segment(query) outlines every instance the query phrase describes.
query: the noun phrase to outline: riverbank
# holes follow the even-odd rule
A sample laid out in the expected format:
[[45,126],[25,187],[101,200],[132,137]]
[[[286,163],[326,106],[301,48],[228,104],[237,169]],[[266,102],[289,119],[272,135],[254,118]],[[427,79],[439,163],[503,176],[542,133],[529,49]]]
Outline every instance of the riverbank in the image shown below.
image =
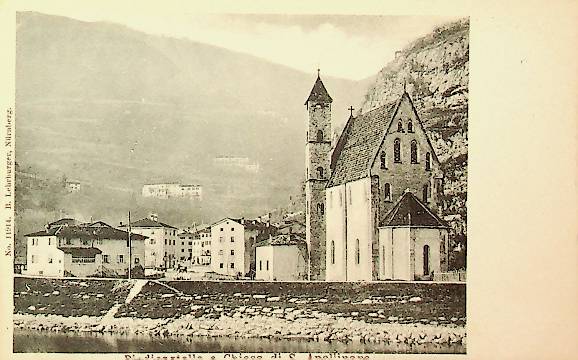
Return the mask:
[[85,280],[16,278],[15,291],[14,329],[47,330],[60,333],[104,333],[146,335],[186,339],[204,338],[289,339],[347,344],[353,342],[384,344],[427,344],[466,345],[465,284],[401,283],[373,283],[361,284],[339,283],[301,283],[154,281],[130,282],[126,280]]

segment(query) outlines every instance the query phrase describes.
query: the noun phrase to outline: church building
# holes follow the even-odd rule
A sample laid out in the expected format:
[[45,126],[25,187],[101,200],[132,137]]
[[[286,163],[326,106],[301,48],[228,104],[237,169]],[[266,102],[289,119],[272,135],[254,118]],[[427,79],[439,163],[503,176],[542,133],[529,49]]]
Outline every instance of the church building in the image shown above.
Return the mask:
[[[310,258],[310,280],[345,281],[370,281],[392,279],[397,277],[409,280],[425,277],[423,272],[415,272],[415,247],[410,246],[420,232],[421,225],[410,220],[402,225],[408,228],[409,237],[404,241],[390,240],[388,248],[385,243],[390,215],[405,193],[409,193],[406,201],[418,200],[422,207],[414,206],[421,213],[425,211],[439,221],[432,225],[431,229],[446,229],[443,221],[439,219],[443,189],[443,175],[440,164],[409,94],[405,90],[397,101],[356,116],[352,112],[339,138],[332,148],[331,139],[331,99],[319,75],[305,104],[307,109],[306,180],[306,237]],[[438,236],[426,245],[430,252],[427,259],[428,264],[426,278],[430,276],[431,271],[443,271],[447,265],[447,243],[447,233],[431,230]],[[393,243],[407,248],[407,264],[413,264],[414,268],[392,272],[392,262],[397,260],[391,256],[391,247]],[[402,233],[394,230],[394,238]]]

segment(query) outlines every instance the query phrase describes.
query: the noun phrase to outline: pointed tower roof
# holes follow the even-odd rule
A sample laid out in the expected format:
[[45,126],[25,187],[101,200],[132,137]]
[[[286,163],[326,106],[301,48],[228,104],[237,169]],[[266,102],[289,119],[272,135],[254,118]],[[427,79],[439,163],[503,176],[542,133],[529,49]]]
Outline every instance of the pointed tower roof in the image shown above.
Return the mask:
[[321,79],[320,80],[319,69],[317,79],[304,105],[311,101],[313,102],[317,102],[332,103],[332,98],[328,93]]
[[381,226],[403,226],[426,227],[443,228],[448,227],[446,223],[433,212],[410,191],[406,190],[382,222]]

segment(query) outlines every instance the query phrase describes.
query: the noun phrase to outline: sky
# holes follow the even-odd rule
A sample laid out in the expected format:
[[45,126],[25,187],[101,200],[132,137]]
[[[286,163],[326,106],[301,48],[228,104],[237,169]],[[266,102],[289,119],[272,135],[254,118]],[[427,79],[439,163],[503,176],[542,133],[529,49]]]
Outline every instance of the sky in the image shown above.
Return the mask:
[[280,64],[309,73],[315,73],[318,66],[323,74],[347,79],[358,80],[374,75],[394,57],[396,51],[401,49],[414,40],[431,32],[435,27],[458,19],[458,17],[426,16],[323,15],[243,14],[202,14],[189,12],[167,11],[157,14],[133,12],[90,11],[81,7],[72,7],[56,11],[36,5],[33,10],[44,13],[65,16],[86,21],[105,21],[124,25],[130,28],[152,34],[188,39],[253,55]]

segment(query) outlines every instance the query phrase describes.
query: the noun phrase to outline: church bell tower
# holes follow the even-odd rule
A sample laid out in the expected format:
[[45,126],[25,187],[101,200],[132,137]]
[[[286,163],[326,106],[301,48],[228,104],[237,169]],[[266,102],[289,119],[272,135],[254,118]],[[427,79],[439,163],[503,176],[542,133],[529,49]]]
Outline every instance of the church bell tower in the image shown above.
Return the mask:
[[306,118],[307,123],[306,148],[306,181],[305,185],[306,201],[306,239],[309,255],[309,280],[325,280],[325,261],[326,225],[325,216],[326,212],[325,195],[325,189],[330,173],[331,139],[331,106],[332,100],[320,78],[318,69],[317,79],[305,103],[307,113]]

